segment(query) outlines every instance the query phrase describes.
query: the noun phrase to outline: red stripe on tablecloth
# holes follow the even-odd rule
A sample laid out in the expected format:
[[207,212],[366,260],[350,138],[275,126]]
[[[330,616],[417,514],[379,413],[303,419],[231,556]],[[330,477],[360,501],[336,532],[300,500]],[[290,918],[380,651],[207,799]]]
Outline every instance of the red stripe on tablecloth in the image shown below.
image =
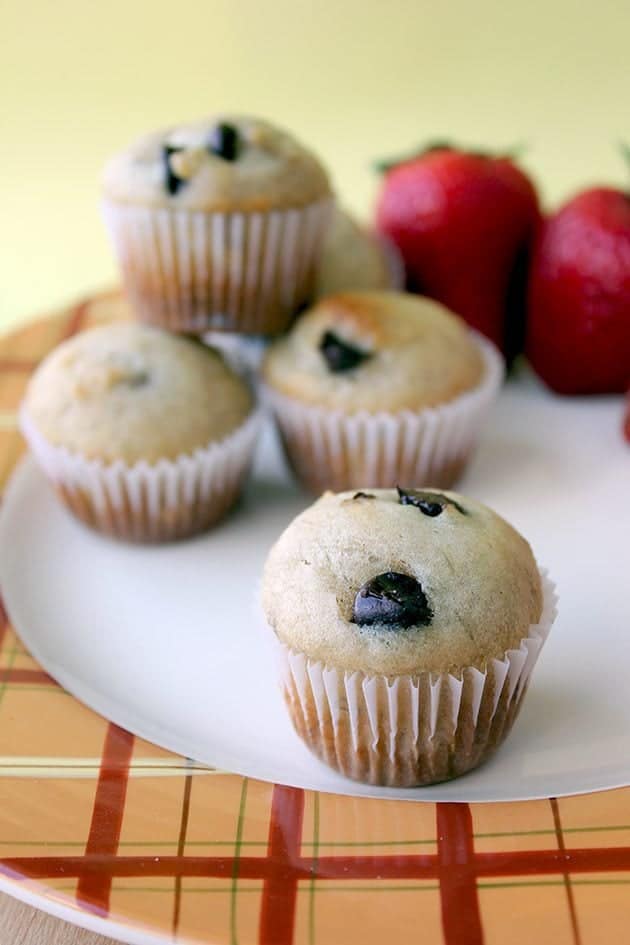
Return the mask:
[[[86,318],[93,299],[87,299],[73,306],[69,313],[67,321],[61,336],[61,340],[66,340],[75,334],[80,331]],[[22,359],[7,357],[0,357],[0,373],[30,373],[34,371],[40,360],[32,358]]]
[[24,360],[4,357],[6,358],[0,358],[0,373],[29,373],[33,371],[37,365],[37,361],[33,359]]
[[[313,863],[313,874],[317,879],[336,880],[349,878],[358,881],[382,878],[387,879],[435,879],[439,877],[440,869],[436,855],[396,855],[340,856],[320,856]],[[307,865],[310,861],[303,858],[300,862],[306,868],[306,875],[312,875]]]
[[436,808],[436,817],[442,921],[445,945],[483,945],[483,935],[474,867],[474,850],[472,818],[469,805],[464,803],[437,803]]
[[556,850],[520,851],[496,853],[475,854],[475,869],[478,876],[498,876],[502,877],[543,874],[561,873],[565,870],[572,872],[597,872],[630,870],[630,846],[616,848],[581,848],[562,851]]
[[[564,885],[574,941],[574,945],[581,945],[581,936],[577,916],[573,891],[568,870],[563,870]],[[551,808],[554,822],[554,826],[558,848],[564,854],[566,851],[558,802],[556,798],[550,798],[549,801]]]
[[62,335],[62,339],[66,340],[80,331],[87,316],[88,312],[93,300],[91,299],[86,299],[73,306],[69,313],[68,319]]
[[[132,856],[84,855],[61,857],[18,857],[6,858],[0,862],[0,871],[14,878],[44,879],[49,878],[87,876],[105,876],[110,878],[177,877],[203,877],[232,880],[237,863],[239,879],[264,880],[273,869],[265,857],[226,857]],[[310,876],[309,870],[303,870],[303,878]]]
[[[133,750],[134,736],[111,723],[108,726],[103,749],[101,765],[96,790],[90,830],[85,851],[85,860],[91,856],[114,857],[117,852],[124,809],[129,766]],[[82,871],[78,875],[77,900],[83,905],[101,914],[108,914],[112,875],[106,871]]]
[[7,631],[10,625],[10,621],[5,606],[2,596],[0,594],[0,651],[1,653]]
[[0,683],[11,683],[56,685],[55,681],[44,671],[39,669],[14,668],[10,668],[0,669]]
[[[299,863],[304,804],[304,792],[297,788],[275,785],[273,789],[267,853],[267,860],[273,870],[265,879],[262,894],[259,933],[259,945],[291,945],[293,937],[298,877],[295,867]],[[239,863],[239,876],[242,875]]]
[[[12,667],[0,668],[0,684],[11,682],[37,684],[41,683],[52,684],[53,680],[42,669],[28,669]],[[0,596],[0,652],[1,652],[7,632],[10,626],[10,620],[1,595]]]
[[[187,833],[190,810],[190,803],[192,788],[192,774],[187,774],[184,783],[184,791],[182,801],[182,805],[177,850],[178,857],[182,857],[184,853]],[[181,908],[182,876],[175,877],[175,885],[172,924],[172,933],[174,938],[176,938],[179,926]]]
[[[278,871],[278,864],[265,857],[234,857],[85,855],[50,857],[13,857],[0,860],[0,870],[6,874],[36,879],[53,878],[59,876],[77,877],[86,874],[105,874],[111,877],[203,877],[232,879],[237,865],[239,879],[263,880],[281,875],[289,879],[370,880],[431,879],[439,876],[441,868],[436,857],[401,856],[301,858]],[[566,869],[574,873],[629,871],[630,867],[630,847],[611,848],[567,849],[564,854],[557,850],[522,851],[474,854],[474,871],[478,877],[496,876],[501,877],[560,874]]]

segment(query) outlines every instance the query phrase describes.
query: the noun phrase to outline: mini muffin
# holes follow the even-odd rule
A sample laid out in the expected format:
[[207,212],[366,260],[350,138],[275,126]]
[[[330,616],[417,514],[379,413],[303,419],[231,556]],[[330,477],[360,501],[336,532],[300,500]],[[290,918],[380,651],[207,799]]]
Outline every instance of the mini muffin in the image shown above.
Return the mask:
[[31,379],[20,413],[21,428],[34,455],[66,506],[87,525],[116,537],[139,541],[160,541],[181,538],[205,529],[222,517],[238,497],[251,463],[259,421],[250,390],[217,353],[195,341],[171,335],[151,327],[120,323],[93,328],[61,344],[42,362]]
[[222,116],[149,134],[109,161],[104,174],[104,212],[127,291],[139,318],[176,331],[201,333],[209,329],[258,334],[275,334],[285,329],[295,312],[311,295],[323,239],[332,210],[332,196],[327,174],[318,160],[287,133],[255,117]]
[[337,209],[327,233],[317,276],[315,296],[319,298],[349,290],[402,288],[404,282],[404,270],[401,258],[394,245],[385,239],[365,230],[347,212]]
[[341,293],[322,300],[300,318],[289,334],[271,346],[263,363],[263,376],[289,461],[298,479],[313,492],[370,486],[392,486],[399,482],[448,486],[458,479],[471,453],[480,427],[503,377],[503,361],[493,345],[467,328],[463,321],[433,300],[399,292],[365,291]]
[[263,609],[280,647],[284,696],[295,730],[320,759],[349,777],[375,784],[413,787],[459,776],[484,761],[505,739],[519,711],[533,666],[555,616],[555,598],[551,584],[539,571],[528,543],[505,521],[484,505],[455,493],[432,490],[398,489],[326,494],[293,521],[272,548],[265,565],[262,592]]

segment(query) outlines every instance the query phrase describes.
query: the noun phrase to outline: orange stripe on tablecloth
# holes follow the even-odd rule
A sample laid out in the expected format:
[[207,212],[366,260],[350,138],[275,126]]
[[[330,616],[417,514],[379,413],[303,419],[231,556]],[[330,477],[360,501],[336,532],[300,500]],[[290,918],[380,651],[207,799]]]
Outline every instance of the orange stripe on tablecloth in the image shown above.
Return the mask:
[[[92,856],[114,857],[117,852],[124,810],[129,769],[134,743],[134,736],[110,722],[106,733],[99,776],[96,789],[91,825],[85,851],[86,859]],[[91,871],[80,871],[76,898],[81,905],[101,914],[108,914],[112,877],[108,872]]]
[[474,850],[472,818],[469,805],[464,803],[437,803],[436,808],[436,819],[438,854],[440,869],[440,889],[442,922],[445,945],[483,945],[483,935],[474,867],[475,854]]
[[[297,892],[298,874],[295,868],[299,862],[304,808],[304,790],[275,784],[273,789],[267,853],[267,858],[272,870],[264,882],[261,904],[259,931],[259,945],[291,945],[293,937]],[[243,875],[240,862],[237,875]]]

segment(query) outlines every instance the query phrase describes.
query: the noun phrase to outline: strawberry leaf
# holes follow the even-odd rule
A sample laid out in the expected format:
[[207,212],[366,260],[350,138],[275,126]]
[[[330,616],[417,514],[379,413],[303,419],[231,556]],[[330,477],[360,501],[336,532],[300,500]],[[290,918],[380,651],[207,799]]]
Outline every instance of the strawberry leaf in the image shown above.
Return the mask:
[[450,151],[456,150],[454,146],[448,142],[444,141],[434,141],[423,147],[418,148],[408,154],[399,156],[394,158],[376,160],[373,164],[374,169],[379,173],[386,173],[390,170],[399,165],[410,162],[431,152],[443,150]]
[[[415,160],[435,151],[459,151],[463,153],[482,158],[492,158],[514,160],[520,159],[527,150],[527,144],[521,142],[504,151],[496,152],[472,148],[464,148],[458,147],[445,140],[438,140],[407,154],[394,158],[377,160],[373,164],[374,169],[379,173],[384,174],[398,166]],[[630,161],[630,148],[627,149],[628,160]]]

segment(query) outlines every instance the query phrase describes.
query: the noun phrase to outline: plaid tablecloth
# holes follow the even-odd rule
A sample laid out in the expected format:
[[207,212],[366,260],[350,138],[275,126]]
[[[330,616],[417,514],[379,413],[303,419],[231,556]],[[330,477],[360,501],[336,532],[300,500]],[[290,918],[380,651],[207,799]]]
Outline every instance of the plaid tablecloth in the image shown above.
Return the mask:
[[[23,648],[3,609],[0,613],[0,872],[16,883],[30,885],[45,896],[128,925],[140,924],[177,941],[277,945],[403,945],[420,942],[432,945],[621,945],[630,942],[630,788],[576,797],[507,804],[407,803],[326,795],[251,780],[201,767],[143,742],[86,709],[52,681]],[[16,411],[30,373],[41,358],[62,339],[99,320],[126,317],[126,306],[117,293],[105,293],[26,327],[0,341],[0,483],[3,487],[24,447],[15,425]]]

